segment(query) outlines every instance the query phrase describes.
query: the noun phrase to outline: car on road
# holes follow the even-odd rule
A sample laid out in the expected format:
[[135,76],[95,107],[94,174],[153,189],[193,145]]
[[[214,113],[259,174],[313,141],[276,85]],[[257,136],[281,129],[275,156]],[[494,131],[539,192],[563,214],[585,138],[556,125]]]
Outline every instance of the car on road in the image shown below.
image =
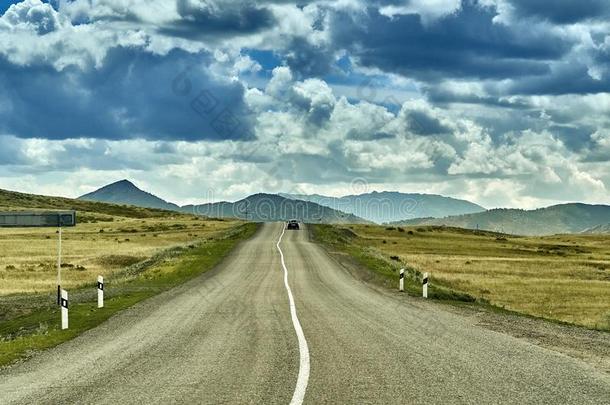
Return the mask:
[[287,224],[287,229],[298,230],[299,230],[299,223],[298,221],[293,219],[294,220],[289,220]]

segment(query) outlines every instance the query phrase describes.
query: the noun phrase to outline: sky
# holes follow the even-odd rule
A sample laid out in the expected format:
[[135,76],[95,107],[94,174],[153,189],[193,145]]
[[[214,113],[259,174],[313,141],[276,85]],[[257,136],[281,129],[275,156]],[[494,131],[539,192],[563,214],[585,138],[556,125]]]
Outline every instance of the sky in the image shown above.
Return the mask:
[[489,208],[504,207],[532,208],[573,201],[610,204],[610,2],[606,0],[322,0],[318,1],[182,0],[27,0],[0,4],[0,188],[42,194],[75,197],[122,178],[130,179],[143,189],[180,204],[239,199],[256,192],[316,193],[336,196],[382,190],[429,193],[465,198]]

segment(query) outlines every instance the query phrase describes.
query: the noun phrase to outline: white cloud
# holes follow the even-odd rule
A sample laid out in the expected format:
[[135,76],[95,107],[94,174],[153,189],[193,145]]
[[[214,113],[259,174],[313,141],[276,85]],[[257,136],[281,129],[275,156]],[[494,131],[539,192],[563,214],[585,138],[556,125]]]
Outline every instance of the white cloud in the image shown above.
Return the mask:
[[419,14],[426,23],[428,23],[439,18],[455,12],[461,8],[461,0],[404,0],[402,4],[385,6],[380,9],[380,13],[389,17],[392,17],[396,15],[415,14]]
[[69,24],[68,19],[56,12],[50,4],[46,4],[39,0],[25,0],[25,1],[11,5],[2,17],[0,17],[0,29],[4,31],[15,32],[34,32],[39,35],[44,35],[55,31]]

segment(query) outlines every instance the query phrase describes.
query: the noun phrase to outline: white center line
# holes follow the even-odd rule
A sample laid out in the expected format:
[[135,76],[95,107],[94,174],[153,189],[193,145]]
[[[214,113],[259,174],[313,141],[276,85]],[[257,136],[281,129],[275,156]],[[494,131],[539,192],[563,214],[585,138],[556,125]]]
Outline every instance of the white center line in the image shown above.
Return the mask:
[[284,256],[280,246],[285,230],[285,225],[276,246],[280,254],[281,263],[284,273],[284,283],[288,294],[291,316],[294,328],[298,339],[300,358],[299,372],[296,385],[290,405],[301,405],[303,401],[308,383],[310,367],[309,354],[308,346],[302,328],[298,319],[294,300],[288,281],[288,271],[284,260]]

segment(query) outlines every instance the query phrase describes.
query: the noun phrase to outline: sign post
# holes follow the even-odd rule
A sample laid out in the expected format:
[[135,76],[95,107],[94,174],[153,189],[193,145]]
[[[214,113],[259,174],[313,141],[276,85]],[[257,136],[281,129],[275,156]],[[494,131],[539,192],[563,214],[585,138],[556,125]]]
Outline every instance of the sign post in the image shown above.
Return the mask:
[[[61,289],[61,266],[62,244],[62,227],[72,227],[76,226],[76,211],[57,211],[35,212],[10,211],[8,212],[0,212],[0,228],[5,227],[17,228],[22,227],[54,227],[58,228],[58,246],[57,269],[57,305],[62,308],[62,329],[64,329],[64,308],[65,310],[65,328],[67,328],[67,292]],[[65,299],[63,296],[65,292]]]
[[57,269],[57,304],[61,306],[61,265],[62,243],[62,228],[60,225],[58,228],[58,246]]

